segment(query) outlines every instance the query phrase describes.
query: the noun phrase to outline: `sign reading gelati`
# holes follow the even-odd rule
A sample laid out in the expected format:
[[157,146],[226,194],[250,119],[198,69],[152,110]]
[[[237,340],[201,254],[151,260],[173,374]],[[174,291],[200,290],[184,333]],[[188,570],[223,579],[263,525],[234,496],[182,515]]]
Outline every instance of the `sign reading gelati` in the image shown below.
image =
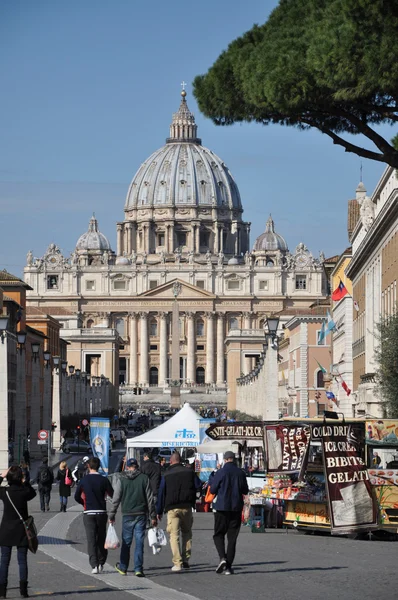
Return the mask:
[[263,440],[263,427],[261,423],[255,422],[240,423],[236,422],[237,423],[223,423],[225,424],[216,423],[212,425],[206,430],[206,434],[211,438],[215,440],[230,439],[256,439]]
[[268,425],[265,427],[266,435],[268,471],[278,473],[289,473],[298,472],[300,477],[304,469],[307,459],[311,434],[310,427],[306,426],[286,425]]
[[365,461],[365,423],[355,423],[336,426],[326,426],[322,428],[322,444],[324,459],[325,478],[328,494],[332,533],[345,534],[362,528],[371,529],[377,527],[377,506],[372,493],[372,489]]

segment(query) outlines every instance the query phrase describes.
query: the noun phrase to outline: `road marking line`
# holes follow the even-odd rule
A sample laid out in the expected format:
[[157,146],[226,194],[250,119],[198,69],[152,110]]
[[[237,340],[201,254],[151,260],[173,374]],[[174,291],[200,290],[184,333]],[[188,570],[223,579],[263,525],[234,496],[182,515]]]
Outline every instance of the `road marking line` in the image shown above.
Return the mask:
[[[67,539],[67,533],[71,524],[81,513],[81,508],[73,505],[66,513],[58,514],[49,520],[39,532],[39,550],[45,554],[82,574],[82,564],[88,564],[88,555],[72,548]],[[104,571],[100,574],[92,574],[88,572],[86,574],[107,584],[112,587],[133,595],[143,600],[201,600],[196,597],[158,584],[147,578],[138,579],[133,576],[122,577],[116,573],[113,566],[107,563],[104,567]]]

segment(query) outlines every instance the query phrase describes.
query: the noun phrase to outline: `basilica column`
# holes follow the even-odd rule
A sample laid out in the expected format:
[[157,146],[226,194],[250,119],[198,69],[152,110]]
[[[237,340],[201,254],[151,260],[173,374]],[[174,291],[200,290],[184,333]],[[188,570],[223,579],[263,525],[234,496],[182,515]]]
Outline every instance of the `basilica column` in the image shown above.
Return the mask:
[[187,377],[188,383],[195,383],[195,358],[196,354],[195,349],[195,314],[192,312],[186,312],[187,324]]
[[149,371],[148,366],[148,314],[141,312],[140,315],[140,377],[139,377],[141,385],[148,386],[149,381],[148,380]]
[[123,232],[123,228],[122,223],[118,223],[117,226],[117,256],[122,256],[123,252],[123,238],[122,236]]
[[174,249],[174,224],[170,224],[169,233],[169,253],[173,253]]
[[216,254],[218,254],[219,250],[219,227],[217,221],[215,224],[215,230],[214,247],[214,251],[212,251]]
[[206,313],[207,321],[207,330],[206,335],[207,339],[206,350],[206,383],[212,384],[215,382],[214,371],[214,323],[215,313]]
[[198,223],[196,227],[195,236],[196,237],[195,242],[195,252],[198,253],[200,252],[200,224]]
[[[251,326],[251,313],[249,312],[244,312],[243,315],[243,329],[245,330],[249,330]],[[253,359],[250,357],[246,357],[245,355],[244,362],[244,370],[245,374],[249,374],[252,369],[253,363]]]
[[164,312],[159,313],[160,324],[159,328],[160,348],[159,375],[159,385],[162,386],[167,383],[168,349],[167,328],[167,321],[168,313]]
[[128,256],[130,256],[132,248],[131,241],[131,236],[132,224],[130,223],[126,223],[125,228],[125,248]]
[[137,313],[131,313],[130,316],[130,365],[129,384],[135,386],[138,382],[138,347],[137,324]]
[[225,370],[224,365],[225,365],[224,342],[224,323],[225,315],[222,313],[218,313],[217,316],[217,384],[223,384],[225,381]]

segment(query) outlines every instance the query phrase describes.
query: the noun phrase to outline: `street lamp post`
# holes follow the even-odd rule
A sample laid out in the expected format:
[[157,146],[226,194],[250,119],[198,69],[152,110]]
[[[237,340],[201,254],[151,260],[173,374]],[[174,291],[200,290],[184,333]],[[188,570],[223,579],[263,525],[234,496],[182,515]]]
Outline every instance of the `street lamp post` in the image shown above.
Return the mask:
[[279,324],[279,317],[275,316],[266,317],[264,328],[265,342],[264,349],[265,353],[264,360],[265,382],[266,386],[265,393],[266,401],[265,420],[271,420],[278,419],[279,415],[278,382],[278,339],[277,332]]
[[61,416],[61,392],[60,369],[59,369],[61,360],[59,356],[53,356],[53,376],[52,399],[52,421],[51,426],[54,422],[55,427],[52,433],[52,444],[55,450],[60,449],[61,437],[61,426],[60,422]]
[[8,422],[9,418],[8,411],[8,342],[7,338],[8,316],[4,315],[0,315],[0,467],[2,471],[7,470],[9,465],[8,450]]

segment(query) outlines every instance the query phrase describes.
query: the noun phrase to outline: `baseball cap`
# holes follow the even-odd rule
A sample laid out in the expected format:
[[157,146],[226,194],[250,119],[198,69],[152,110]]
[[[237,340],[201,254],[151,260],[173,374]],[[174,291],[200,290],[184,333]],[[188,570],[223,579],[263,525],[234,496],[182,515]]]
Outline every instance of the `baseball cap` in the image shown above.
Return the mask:
[[88,461],[89,459],[88,455],[87,457],[86,455],[84,458],[83,456],[82,462],[84,463]]
[[224,460],[233,459],[235,459],[235,453],[231,451],[226,451],[223,456]]
[[132,458],[131,458],[127,460],[126,466],[129,467],[135,466],[133,467],[138,467],[138,463],[136,459]]

